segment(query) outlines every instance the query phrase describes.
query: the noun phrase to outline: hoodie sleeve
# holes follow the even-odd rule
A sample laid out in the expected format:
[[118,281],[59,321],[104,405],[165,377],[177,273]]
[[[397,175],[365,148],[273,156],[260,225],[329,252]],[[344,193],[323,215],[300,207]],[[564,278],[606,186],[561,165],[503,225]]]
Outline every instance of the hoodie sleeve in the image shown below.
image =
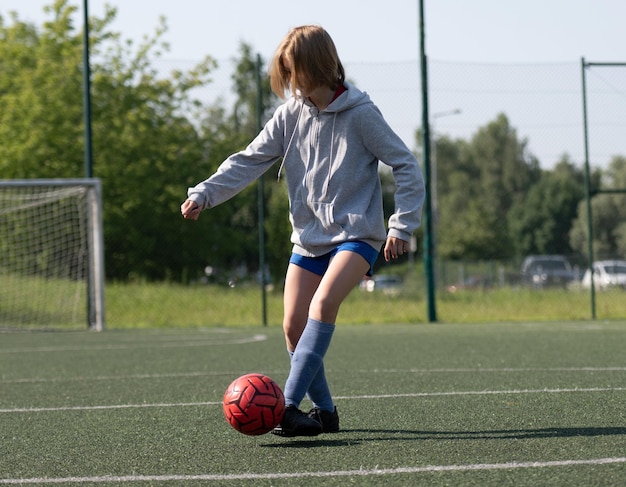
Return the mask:
[[395,209],[388,222],[388,235],[408,241],[413,233],[420,225],[425,192],[423,177],[416,158],[399,136],[389,126],[376,106],[372,104],[367,107],[367,112],[363,118],[361,126],[364,144],[379,161],[391,167],[396,185],[396,189],[394,197]]
[[283,130],[281,129],[282,111],[279,107],[260,133],[245,149],[228,157],[211,177],[193,187],[189,188],[187,194],[189,199],[196,202],[203,209],[212,208],[226,201],[239,193],[263,174],[283,155]]

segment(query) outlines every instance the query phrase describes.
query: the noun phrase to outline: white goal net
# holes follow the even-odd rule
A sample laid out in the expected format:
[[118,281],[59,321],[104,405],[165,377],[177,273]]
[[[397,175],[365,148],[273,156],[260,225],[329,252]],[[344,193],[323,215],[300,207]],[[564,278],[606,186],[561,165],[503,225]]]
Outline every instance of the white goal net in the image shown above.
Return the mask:
[[100,182],[96,179],[72,180],[0,180],[0,328],[7,329],[67,328],[86,327],[101,330],[104,326],[104,274]]

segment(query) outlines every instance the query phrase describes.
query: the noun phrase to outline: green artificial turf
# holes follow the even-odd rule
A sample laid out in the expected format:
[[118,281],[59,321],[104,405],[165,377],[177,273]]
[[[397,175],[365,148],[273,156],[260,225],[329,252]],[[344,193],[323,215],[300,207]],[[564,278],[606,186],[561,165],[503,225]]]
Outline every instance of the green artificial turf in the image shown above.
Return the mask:
[[564,322],[556,323],[397,325],[338,326],[326,360],[326,369],[341,417],[341,432],[308,439],[286,439],[267,435],[247,438],[228,426],[221,411],[221,396],[232,379],[247,372],[264,372],[283,385],[289,368],[282,335],[278,327],[138,330],[95,332],[2,333],[0,339],[0,484],[31,481],[32,485],[224,485],[534,485],[626,485],[626,322]]

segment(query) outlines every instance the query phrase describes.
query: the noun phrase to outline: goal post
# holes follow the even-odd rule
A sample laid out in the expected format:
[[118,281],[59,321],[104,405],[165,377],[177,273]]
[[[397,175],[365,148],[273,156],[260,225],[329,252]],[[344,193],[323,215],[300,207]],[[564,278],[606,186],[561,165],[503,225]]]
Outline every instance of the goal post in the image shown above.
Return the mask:
[[28,180],[0,180],[0,328],[19,329],[67,329],[87,326],[94,330],[103,330],[105,325],[104,292],[104,266],[101,183],[98,179],[32,179]]

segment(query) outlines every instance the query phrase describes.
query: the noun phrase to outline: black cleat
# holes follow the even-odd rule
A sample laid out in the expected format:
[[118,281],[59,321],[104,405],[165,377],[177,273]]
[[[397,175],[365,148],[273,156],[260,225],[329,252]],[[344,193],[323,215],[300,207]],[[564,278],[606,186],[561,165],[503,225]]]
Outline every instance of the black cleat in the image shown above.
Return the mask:
[[314,408],[310,410],[307,416],[321,423],[322,427],[322,431],[325,433],[335,433],[339,432],[339,418],[336,406],[333,412],[325,411],[318,408]]
[[321,423],[315,419],[310,417],[305,413],[301,411],[294,405],[289,405],[286,409],[282,421],[270,432],[275,435],[285,437],[308,436],[310,437],[319,435],[323,430]]

